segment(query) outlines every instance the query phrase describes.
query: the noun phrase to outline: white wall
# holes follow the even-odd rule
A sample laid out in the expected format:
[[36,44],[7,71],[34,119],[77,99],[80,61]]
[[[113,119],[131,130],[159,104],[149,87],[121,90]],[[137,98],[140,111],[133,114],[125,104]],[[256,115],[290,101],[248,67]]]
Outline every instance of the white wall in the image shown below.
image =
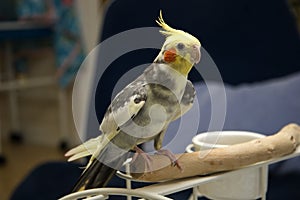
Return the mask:
[[95,45],[98,41],[98,38],[102,20],[103,9],[100,6],[100,1],[98,0],[76,0],[75,2],[82,31],[82,35],[83,39],[84,47],[86,51],[87,52],[91,51]]

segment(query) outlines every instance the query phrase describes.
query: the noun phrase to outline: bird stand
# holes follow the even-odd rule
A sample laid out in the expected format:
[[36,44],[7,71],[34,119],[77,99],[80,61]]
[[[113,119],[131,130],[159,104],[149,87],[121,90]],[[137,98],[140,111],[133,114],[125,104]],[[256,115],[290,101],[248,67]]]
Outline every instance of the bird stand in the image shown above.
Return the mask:
[[[262,165],[261,167],[242,170],[228,176],[226,176],[215,181],[204,184],[195,191],[211,199],[222,200],[229,200],[227,199],[235,200],[239,200],[246,199],[244,200],[256,199],[260,198],[265,200],[265,195],[267,190],[268,174],[268,165]],[[263,138],[266,136],[259,134],[250,132],[238,131],[225,131],[221,132],[213,132],[203,133],[196,136],[192,139],[193,144],[187,145],[186,151],[190,153],[197,151],[218,148],[224,148],[233,145],[251,141],[255,139]],[[204,154],[199,154],[199,156],[207,156]]]
[[[264,137],[258,134],[246,132],[222,132],[214,146],[214,149],[204,149],[212,145],[211,141],[216,141],[213,139],[208,139],[208,135],[214,135],[214,133],[206,133],[207,135],[195,136],[199,139],[194,139],[192,147],[200,151],[193,152],[190,144],[187,148],[187,153],[176,155],[183,169],[182,171],[176,167],[170,165],[170,160],[164,156],[160,155],[155,155],[151,156],[153,161],[154,168],[158,170],[152,172],[124,174],[118,173],[121,177],[135,181],[158,182],[148,186],[134,189],[112,188],[104,188],[82,191],[65,196],[61,200],[77,199],[87,197],[87,199],[106,199],[110,195],[124,195],[131,199],[131,196],[141,197],[147,199],[169,200],[170,198],[164,196],[190,188],[194,188],[191,198],[196,199],[200,194],[209,198],[218,200],[227,199],[255,199],[259,198],[264,199],[267,188],[267,171],[268,165],[295,157],[300,155],[300,127],[294,124],[290,124],[286,126],[275,135]],[[142,167],[144,162],[137,158],[131,167]],[[200,138],[207,138],[205,141]]]

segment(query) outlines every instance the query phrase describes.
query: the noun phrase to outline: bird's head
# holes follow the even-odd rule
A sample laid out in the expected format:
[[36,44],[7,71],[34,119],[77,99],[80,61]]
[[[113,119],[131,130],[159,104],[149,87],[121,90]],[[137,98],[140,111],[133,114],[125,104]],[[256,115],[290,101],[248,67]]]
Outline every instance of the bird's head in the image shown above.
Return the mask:
[[186,32],[172,28],[164,22],[161,11],[159,18],[156,22],[162,27],[161,33],[166,36],[166,39],[161,50],[159,54],[156,58],[154,62],[161,62],[169,64],[173,68],[185,76],[187,76],[194,64],[199,63],[201,56],[200,50],[201,44],[197,38]]

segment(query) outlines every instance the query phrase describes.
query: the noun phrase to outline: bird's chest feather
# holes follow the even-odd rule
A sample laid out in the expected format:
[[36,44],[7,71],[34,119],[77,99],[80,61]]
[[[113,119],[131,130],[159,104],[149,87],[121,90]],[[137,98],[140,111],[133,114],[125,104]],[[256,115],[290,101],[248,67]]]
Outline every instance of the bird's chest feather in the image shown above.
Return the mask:
[[180,73],[167,65],[163,64],[158,64],[151,68],[151,70],[145,72],[145,79],[149,87],[150,94],[148,95],[153,97],[154,101],[165,102],[170,104],[176,101],[176,102],[180,102],[182,98],[187,82],[187,77],[184,76]]
[[163,83],[154,82],[152,83],[148,83],[148,95],[147,100],[145,104],[139,113],[139,117],[136,118],[139,124],[143,126],[147,126],[149,124],[154,124],[152,125],[161,124],[168,125],[172,119],[177,110],[180,109],[180,104],[184,91],[186,84],[186,79],[178,79],[169,77],[165,79]]

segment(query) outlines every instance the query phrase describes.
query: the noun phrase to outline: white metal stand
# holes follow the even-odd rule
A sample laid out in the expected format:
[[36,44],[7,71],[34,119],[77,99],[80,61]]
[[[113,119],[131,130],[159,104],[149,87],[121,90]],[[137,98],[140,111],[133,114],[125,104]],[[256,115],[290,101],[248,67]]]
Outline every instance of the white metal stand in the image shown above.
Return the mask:
[[[169,200],[171,199],[164,196],[167,195],[188,189],[193,187],[194,191],[192,195],[194,200],[198,198],[197,187],[200,187],[207,183],[212,182],[225,177],[240,173],[249,169],[253,168],[259,168],[263,166],[267,166],[271,164],[292,158],[300,155],[300,147],[298,147],[294,153],[281,157],[262,162],[236,170],[227,172],[219,173],[213,175],[203,176],[198,176],[194,177],[175,180],[152,184],[152,185],[139,188],[135,189],[125,188],[104,188],[92,189],[73,193],[61,198],[60,200],[72,200],[86,197],[87,200],[99,200],[108,199],[109,195],[115,195],[132,196],[141,197],[146,199],[165,200]],[[128,179],[129,175],[118,173],[122,178]],[[267,188],[261,188],[265,194],[267,190]],[[262,173],[262,177],[267,174]],[[261,198],[261,199],[265,199],[265,195]]]

